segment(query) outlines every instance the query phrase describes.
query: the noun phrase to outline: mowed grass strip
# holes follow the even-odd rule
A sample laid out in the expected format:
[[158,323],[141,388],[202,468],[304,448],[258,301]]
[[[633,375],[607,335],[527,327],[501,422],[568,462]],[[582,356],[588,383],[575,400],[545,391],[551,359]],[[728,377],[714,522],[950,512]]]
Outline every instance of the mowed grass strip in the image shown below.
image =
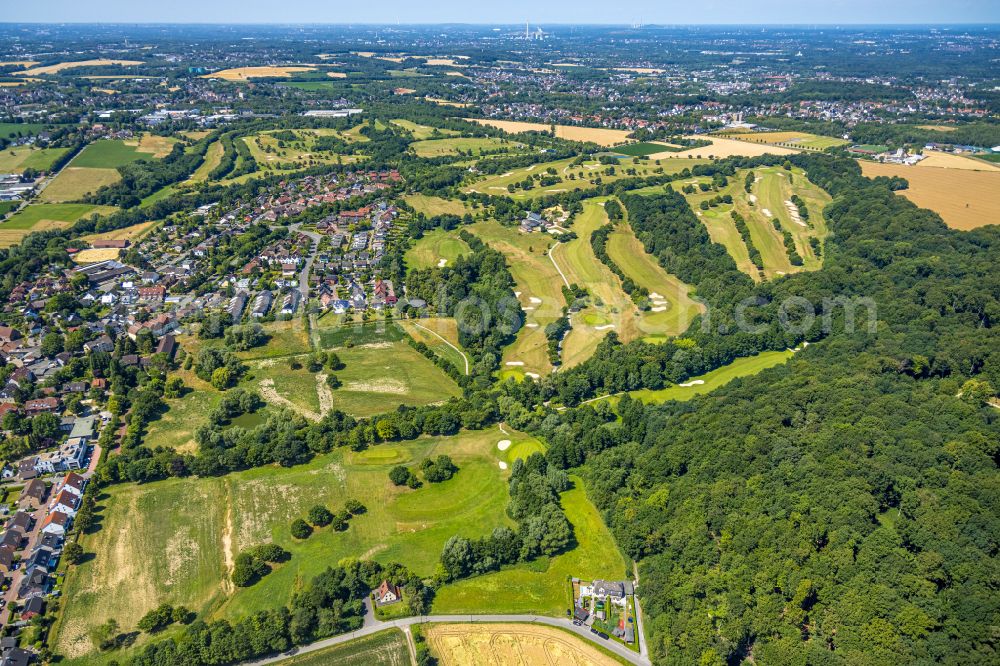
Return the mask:
[[107,214],[116,210],[116,208],[107,206],[98,206],[90,204],[31,204],[0,224],[0,247],[9,247],[18,243],[31,232],[42,231],[67,227],[77,220],[93,214]]
[[402,128],[410,132],[415,140],[419,141],[434,138],[454,136],[460,133],[455,130],[433,127],[416,123],[412,121],[404,119],[395,119],[390,121],[391,124]]
[[675,276],[666,272],[645,249],[626,221],[617,225],[608,240],[607,249],[609,255],[630,279],[650,292],[651,310],[642,313],[639,327],[644,336],[677,336],[686,331],[694,317],[704,310],[703,306],[692,298],[693,287],[685,283]]

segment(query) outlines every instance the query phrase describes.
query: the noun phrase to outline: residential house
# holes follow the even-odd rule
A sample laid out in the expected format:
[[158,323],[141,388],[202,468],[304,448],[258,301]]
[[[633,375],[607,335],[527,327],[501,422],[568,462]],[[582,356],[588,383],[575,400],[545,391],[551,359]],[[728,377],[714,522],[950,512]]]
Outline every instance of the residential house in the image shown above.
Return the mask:
[[387,580],[383,580],[381,584],[375,591],[375,599],[378,604],[382,605],[394,603],[400,600],[402,595],[400,589],[396,586],[392,584]]
[[25,620],[30,620],[36,617],[44,614],[46,607],[44,598],[40,596],[34,596],[27,599],[21,611],[21,618]]
[[61,402],[58,398],[52,397],[45,397],[47,398],[35,399],[26,401],[24,405],[25,413],[29,416],[34,416],[43,413],[51,413],[56,411],[61,407]]
[[154,353],[161,354],[165,354],[168,359],[172,360],[176,352],[177,346],[176,338],[171,334],[164,335],[158,342]]
[[53,511],[46,516],[43,520],[40,529],[43,534],[58,536],[64,536],[69,527],[71,520],[71,516],[61,511]]
[[57,494],[50,504],[50,512],[61,512],[67,514],[71,517],[75,515],[80,502],[80,497],[68,491],[64,490]]
[[7,326],[0,326],[0,342],[5,343],[13,342],[21,339],[21,334],[17,329]]
[[90,341],[84,343],[84,350],[89,353],[96,352],[103,352],[110,353],[114,351],[115,346],[113,340],[107,334]]
[[46,484],[41,479],[33,479],[26,484],[22,490],[19,499],[19,504],[23,507],[30,506],[32,510],[36,510],[42,507],[48,492]]
[[0,545],[0,573],[5,575],[10,573],[15,566],[15,562],[14,555],[17,549],[13,546],[9,545]]
[[14,647],[5,652],[0,660],[0,666],[28,666],[32,657],[32,653],[19,647]]
[[74,494],[78,497],[82,497],[87,481],[83,476],[74,472],[68,472],[63,478],[57,487],[57,493],[64,491]]

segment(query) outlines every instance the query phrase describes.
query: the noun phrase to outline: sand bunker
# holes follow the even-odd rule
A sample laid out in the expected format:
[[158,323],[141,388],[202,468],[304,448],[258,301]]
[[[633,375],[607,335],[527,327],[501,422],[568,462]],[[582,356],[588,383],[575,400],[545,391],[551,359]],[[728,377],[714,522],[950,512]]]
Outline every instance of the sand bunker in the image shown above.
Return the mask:
[[601,331],[615,328],[615,324],[605,324],[607,325],[596,326],[595,325],[594,330]]
[[498,463],[500,470],[504,470],[508,469],[508,466],[506,462],[501,461]]
[[683,387],[691,387],[697,385],[701,385],[705,383],[704,380],[694,380],[684,383],[678,384],[678,386]]
[[511,446],[512,442],[508,439],[505,439],[498,442],[497,446],[500,451],[505,451]]
[[438,263],[437,266],[439,268],[444,267],[447,263],[447,259],[443,258],[441,258]]
[[520,361],[510,361],[505,363],[506,366],[524,366],[524,362]]
[[535,297],[531,297],[530,296],[529,301],[534,304],[538,304],[542,303],[542,299]]

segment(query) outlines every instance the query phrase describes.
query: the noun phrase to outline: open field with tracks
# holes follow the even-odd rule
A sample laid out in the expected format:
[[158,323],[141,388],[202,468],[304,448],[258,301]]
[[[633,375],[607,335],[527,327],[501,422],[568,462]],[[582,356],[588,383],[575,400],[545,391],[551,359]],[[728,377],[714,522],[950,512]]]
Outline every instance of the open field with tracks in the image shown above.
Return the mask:
[[[603,146],[611,146],[627,142],[631,131],[601,128],[593,128],[564,125],[555,125],[555,136],[566,140],[584,142],[591,142]],[[497,128],[509,133],[516,133],[532,131],[539,132],[551,132],[552,125],[540,123],[487,119],[468,119],[472,122]]]
[[527,624],[487,624],[483,625],[440,624],[430,626],[426,631],[428,643],[442,666],[496,666],[500,664],[523,664],[557,666],[615,666],[621,662],[579,638],[553,627],[539,626]]
[[867,177],[886,176],[900,176],[908,180],[909,188],[896,193],[911,200],[917,205],[937,212],[949,227],[966,230],[989,224],[1000,224],[1000,172],[937,168],[933,167],[908,167],[904,165],[892,165],[861,161],[862,172]]
[[31,204],[0,224],[0,247],[9,247],[20,242],[25,236],[32,232],[66,227],[78,220],[93,214],[107,214],[116,210],[112,207],[87,204]]
[[[215,478],[169,480],[141,485],[123,484],[109,488],[99,502],[102,529],[84,539],[83,546],[96,557],[71,570],[64,589],[76,602],[68,608],[54,643],[75,663],[99,663],[109,657],[95,658],[87,631],[109,617],[117,618],[125,631],[145,612],[163,601],[187,605],[205,618],[238,616],[286,602],[294,591],[328,565],[348,556],[403,562],[420,574],[432,575],[444,542],[456,532],[471,537],[486,535],[496,526],[510,524],[503,511],[507,501],[506,474],[498,464],[504,458],[496,443],[509,436],[496,428],[444,438],[424,438],[407,443],[379,445],[363,452],[337,451],[295,468],[266,467]],[[234,589],[225,579],[236,552],[270,540],[291,551],[292,557],[251,588]],[[350,497],[361,499],[369,511],[352,519],[347,532],[318,529],[307,541],[294,540],[288,532],[288,524],[318,502],[336,510]],[[392,485],[386,473],[397,464],[414,465],[425,457],[443,453],[449,454],[460,468],[453,479],[414,490]]]
[[520,144],[493,137],[455,137],[449,138],[431,139],[413,142],[411,147],[418,157],[426,157],[430,158],[450,155],[469,154],[476,156],[486,153],[507,152],[516,152],[520,150]]
[[464,202],[454,199],[447,199],[421,194],[412,194],[403,198],[417,213],[421,213],[429,217],[448,214],[461,216],[470,211]]
[[723,158],[735,156],[746,156],[750,157],[766,154],[792,154],[800,151],[782,147],[767,145],[761,145],[718,136],[698,135],[685,138],[711,141],[713,145],[697,148],[692,148],[678,152],[665,152],[649,155],[650,159],[663,159],[667,165],[670,160],[679,159],[702,158]]
[[411,664],[406,637],[401,629],[389,629],[338,645],[313,652],[292,657],[279,662],[280,666],[407,666]]
[[783,146],[790,149],[803,149],[817,151],[821,151],[827,148],[847,145],[850,142],[844,139],[813,134],[807,132],[785,131],[776,131],[774,132],[739,132],[735,133],[721,132],[717,135],[727,138],[751,143]]
[[69,166],[63,169],[59,174],[44,190],[40,196],[40,200],[47,203],[56,203],[78,201],[89,194],[96,193],[101,187],[117,183],[122,178],[115,168],[90,168]]
[[1000,166],[964,155],[931,150],[924,150],[924,158],[915,165],[919,167],[978,171],[1000,173]]
[[450,363],[462,374],[469,374],[468,368],[471,364],[471,358],[463,351],[459,342],[457,322],[454,318],[437,317],[420,319],[398,320],[400,327],[413,339],[426,345],[437,355]]
[[229,81],[245,81],[255,78],[287,78],[297,73],[303,72],[314,71],[316,67],[306,66],[251,66],[226,69],[203,75],[200,78],[214,78]]

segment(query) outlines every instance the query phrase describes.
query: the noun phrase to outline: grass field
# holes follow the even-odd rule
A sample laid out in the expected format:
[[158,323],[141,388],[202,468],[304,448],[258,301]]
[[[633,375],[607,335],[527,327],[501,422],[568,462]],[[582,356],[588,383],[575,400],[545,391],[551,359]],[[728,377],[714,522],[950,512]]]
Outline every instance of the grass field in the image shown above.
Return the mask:
[[77,201],[89,194],[97,192],[101,187],[117,183],[122,178],[115,168],[95,168],[70,166],[63,169],[46,187],[40,195],[40,200],[47,203],[57,203]]
[[522,234],[515,228],[503,226],[493,220],[486,222],[480,222],[467,228],[492,247],[504,253],[516,285],[515,290],[526,315],[525,325],[518,333],[514,342],[505,349],[502,359],[501,377],[513,376],[519,378],[528,373],[539,375],[548,374],[552,369],[547,352],[547,341],[544,335],[545,326],[560,317],[565,301],[561,290],[562,280],[546,252],[555,243],[550,236],[542,234]]
[[571,477],[574,487],[562,495],[562,505],[573,528],[577,546],[572,550],[550,558],[463,580],[447,586],[438,592],[433,605],[433,612],[449,614],[482,613],[533,613],[555,616],[565,616],[566,610],[572,606],[569,578],[575,576],[585,579],[599,578],[617,580],[627,575],[626,563],[596,508],[588,500],[581,480],[577,477]]
[[660,339],[664,336],[678,336],[686,330],[695,316],[704,308],[691,297],[692,288],[673,275],[666,273],[653,256],[647,253],[626,221],[617,225],[608,240],[607,251],[616,264],[635,282],[650,292],[651,309],[642,313],[638,326],[644,338],[650,341]]
[[755,132],[733,133],[721,132],[719,136],[746,142],[760,144],[777,145],[792,149],[800,148],[815,151],[821,151],[827,148],[848,145],[849,141],[840,138],[818,135],[805,132],[786,131],[782,132]]
[[896,193],[911,200],[917,205],[937,212],[949,227],[966,230],[1000,222],[1000,172],[975,171],[929,167],[920,168],[860,161],[863,174],[868,177],[885,176],[900,176],[909,180],[909,188]]
[[443,138],[457,135],[459,132],[450,129],[438,128],[416,123],[412,121],[403,119],[390,120],[390,124],[400,127],[410,132],[416,141],[420,141],[435,138]]
[[57,74],[69,69],[84,67],[107,66],[115,65],[124,66],[132,66],[145,64],[141,61],[129,60],[103,59],[92,59],[88,60],[64,62],[38,67],[31,68],[14,74],[18,76],[32,76],[53,74]]
[[255,78],[288,78],[297,73],[310,71],[314,71],[316,67],[306,66],[255,66],[253,67],[243,67],[226,69],[203,75],[199,78],[212,78],[238,82],[245,81]]
[[74,222],[95,213],[100,214],[107,214],[114,211],[114,207],[100,206],[89,204],[31,204],[12,216],[0,225],[0,247],[9,247],[20,242],[23,237],[34,231],[42,231],[50,229],[67,227]]
[[436,624],[429,627],[426,632],[428,643],[441,666],[494,666],[500,664],[519,664],[565,666],[617,666],[621,662],[580,638],[554,627],[525,624]]
[[82,167],[108,169],[114,169],[140,159],[149,159],[164,149],[164,142],[155,140],[162,137],[157,137],[148,140],[144,147],[141,139],[135,140],[114,140],[102,139],[94,142],[85,147],[71,162],[71,167]]
[[389,629],[353,640],[346,643],[289,658],[276,662],[282,666],[410,666],[410,659],[406,637],[401,629]]
[[766,154],[792,154],[800,151],[782,147],[750,143],[745,141],[717,136],[700,135],[685,137],[691,139],[712,141],[712,145],[698,148],[692,148],[678,152],[666,152],[649,155],[650,159],[662,159],[667,162],[674,159],[707,158],[723,158],[735,156],[746,156],[751,157]]
[[499,150],[506,152],[515,152],[519,150],[520,144],[510,142],[502,139],[490,137],[454,137],[452,138],[431,139],[413,142],[411,146],[418,157],[436,157],[461,154],[471,154],[477,156],[485,152],[495,152]]
[[[682,383],[658,390],[643,389],[629,392],[630,396],[648,404],[657,404],[671,400],[686,401],[696,396],[711,392],[735,379],[754,375],[766,369],[782,364],[792,357],[793,350],[764,352],[750,357],[738,358],[729,364]],[[601,397],[587,402],[607,401],[614,405],[619,401],[618,395]]]
[[401,320],[397,322],[410,337],[417,341],[425,344],[430,348],[440,357],[449,362],[462,374],[468,374],[468,366],[472,361],[463,351],[458,339],[457,321],[451,318],[426,318],[418,320]]
[[[162,601],[187,605],[205,618],[234,617],[287,602],[293,593],[324,568],[347,556],[402,562],[421,575],[433,574],[444,542],[457,532],[470,537],[486,535],[497,526],[510,524],[503,511],[507,501],[506,473],[500,468],[496,442],[505,436],[497,428],[445,438],[424,438],[408,443],[379,445],[363,452],[337,451],[295,468],[266,467],[235,473],[222,478],[176,479],[141,485],[115,485],[100,500],[103,529],[84,538],[84,549],[95,557],[69,572],[64,593],[71,601],[53,641],[57,651],[71,659],[91,656],[77,663],[98,663],[121,655],[95,656],[86,632],[109,617],[116,617],[126,631],[145,612]],[[271,540],[292,552],[292,557],[253,587],[234,589],[224,579],[237,551]],[[292,540],[287,525],[318,502],[338,509],[349,496],[362,500],[369,511],[354,518],[345,533],[320,528],[306,541]],[[393,486],[386,472],[396,464],[416,465],[422,458],[443,453],[450,455],[460,469],[452,480],[414,490]]]
[[628,144],[616,147],[613,152],[629,156],[647,156],[664,152],[664,144],[652,142],[641,142]]
[[204,160],[185,182],[185,184],[205,182],[208,178],[208,174],[218,167],[224,155],[224,147],[220,141],[214,141],[206,151]]
[[333,134],[345,138],[343,133],[338,133],[333,131],[323,132],[316,130],[291,130],[298,138],[296,142],[289,141],[282,147],[270,131],[238,139],[247,145],[255,161],[261,166],[270,166],[280,169],[296,169],[323,164],[345,163],[357,160],[357,156],[343,155],[330,151],[320,151],[315,148],[317,138],[324,134]]
[[[579,190],[587,191],[594,188],[598,178],[605,183],[627,178],[626,169],[636,169],[637,176],[650,176],[655,174],[656,169],[662,167],[664,173],[674,173],[704,162],[703,160],[689,159],[662,160],[662,165],[652,161],[645,161],[638,165],[624,164],[615,167],[615,172],[612,176],[603,172],[609,167],[594,160],[589,160],[578,166],[570,166],[574,159],[566,159],[556,161],[536,164],[521,168],[502,174],[488,176],[470,185],[463,187],[465,192],[476,192],[493,195],[509,196],[516,200],[526,200],[550,194]],[[536,183],[531,190],[516,189],[512,194],[508,190],[508,185],[519,183],[534,176],[543,175],[562,178],[562,182],[547,186],[541,186]],[[548,172],[549,168],[555,171],[554,175]],[[570,174],[574,176],[571,181]]]
[[413,194],[405,197],[404,199],[417,213],[422,213],[428,217],[432,217],[445,214],[461,216],[470,211],[464,202],[454,199],[448,199],[420,194]]
[[465,242],[460,239],[457,233],[436,229],[425,234],[404,254],[407,267],[426,268],[447,265],[452,265],[459,256],[472,252]]
[[20,173],[29,167],[41,171],[47,171],[60,156],[67,150],[63,148],[51,148],[41,149],[28,146],[15,146],[0,151],[0,173]]
[[[591,142],[603,146],[611,146],[627,142],[630,131],[622,130],[559,125],[555,125],[555,133],[556,137],[572,141]],[[497,128],[510,133],[516,133],[532,131],[549,133],[553,125],[539,123],[486,119],[467,119],[472,122]]]

